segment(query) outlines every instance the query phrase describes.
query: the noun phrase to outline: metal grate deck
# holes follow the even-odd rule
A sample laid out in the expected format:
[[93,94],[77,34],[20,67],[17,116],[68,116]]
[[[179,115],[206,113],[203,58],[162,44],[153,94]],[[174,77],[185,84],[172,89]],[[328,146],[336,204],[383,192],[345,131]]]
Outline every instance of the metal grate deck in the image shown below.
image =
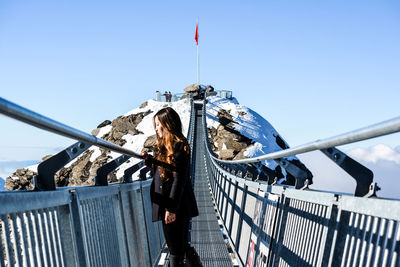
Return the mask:
[[228,266],[233,266],[233,264],[222,234],[221,227],[219,226],[210,191],[205,162],[205,150],[202,135],[203,137],[201,114],[201,110],[197,109],[196,112],[195,137],[195,141],[193,145],[193,149],[194,175],[194,190],[200,214],[198,217],[193,218],[191,226],[191,243],[195,248],[200,256],[204,266],[213,266],[217,267]]

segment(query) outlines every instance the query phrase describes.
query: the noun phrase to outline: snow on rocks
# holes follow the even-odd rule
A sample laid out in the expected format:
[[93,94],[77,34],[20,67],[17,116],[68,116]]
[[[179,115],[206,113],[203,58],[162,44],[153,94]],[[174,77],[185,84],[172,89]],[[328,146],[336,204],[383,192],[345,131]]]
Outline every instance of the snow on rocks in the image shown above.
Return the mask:
[[[206,109],[207,115],[206,121],[211,139],[212,145],[214,151],[221,151],[221,149],[234,149],[233,157],[227,158],[223,158],[220,153],[218,158],[234,160],[244,158],[249,158],[256,157],[284,149],[289,147],[272,125],[256,112],[242,105],[234,98],[232,100],[216,96],[208,97]],[[246,147],[241,150],[235,142],[239,138],[245,139],[241,136],[247,137],[250,141]],[[274,170],[279,166],[274,160],[269,160],[262,163],[267,167]],[[297,156],[290,156],[285,158],[294,161],[298,161]],[[233,138],[225,133],[227,132],[233,134]],[[286,178],[286,171],[282,169],[283,174]],[[283,182],[284,180],[279,181]]]
[[[97,129],[97,137],[114,142],[117,136],[123,147],[133,151],[139,153],[143,150],[144,144],[148,138],[155,134],[153,123],[153,116],[161,109],[167,107],[172,107],[181,116],[183,132],[186,136],[188,130],[190,118],[190,99],[184,99],[174,102],[161,102],[153,100],[148,100],[139,107],[132,110],[117,118],[111,123]],[[116,120],[118,119],[123,120],[129,117],[133,117],[131,119],[139,123],[133,123],[130,129],[124,129],[127,133],[121,136],[120,137],[122,130],[116,133],[114,127],[117,125]],[[122,179],[125,170],[141,161],[140,159],[130,158],[129,161],[120,166],[113,175],[118,180]],[[88,151],[93,151],[89,160],[92,164],[97,161],[102,157],[105,157],[104,150],[93,145]],[[111,152],[106,154],[106,161],[109,162],[121,156],[121,153]],[[132,178],[133,180],[138,179],[139,172],[136,172]],[[79,157],[73,161],[80,161]],[[140,114],[140,119],[135,117]],[[72,161],[69,165],[70,167],[73,163]],[[95,166],[96,170],[100,166]],[[136,129],[131,129],[133,126]]]
[[[135,128],[143,134],[131,135],[128,134],[122,137],[127,142],[122,146],[138,153],[140,153],[144,146],[145,141],[151,136],[155,134],[153,123],[153,116],[161,109],[169,106],[175,110],[179,115],[181,119],[182,123],[182,129],[185,136],[186,136],[188,131],[190,118],[190,99],[184,99],[174,102],[160,102],[152,100],[148,100],[146,106],[142,108],[137,108],[125,114],[124,116],[135,114],[142,112],[150,112],[147,116],[143,117],[142,121]],[[125,170],[130,167],[139,162],[139,159],[131,158],[129,163],[126,163],[120,166],[117,170],[116,176],[119,180],[123,175]],[[121,155],[116,153],[111,153],[110,155],[112,160]],[[133,178],[134,179],[138,179],[138,172],[137,172]]]
[[[251,158],[287,148],[288,146],[275,129],[263,118],[259,114],[248,108],[239,104],[235,98],[231,99],[215,96],[207,98],[207,123],[212,148],[219,158],[229,159]],[[161,102],[153,100],[148,100],[140,106],[111,121],[107,120],[101,123],[97,128],[92,131],[93,135],[138,153],[144,150],[148,151],[155,143],[155,133],[153,123],[153,117],[161,108],[171,107],[179,114],[182,121],[183,134],[187,135],[190,119],[191,106],[189,97],[175,102]],[[122,155],[92,145],[88,150],[68,164],[56,173],[55,179],[57,186],[92,185],[98,168]],[[139,162],[141,159],[131,158],[108,176],[109,183],[121,180],[125,170]],[[30,188],[33,175],[37,173],[37,164],[27,168],[24,172],[29,172],[29,177],[21,187],[13,184],[13,188],[24,189]],[[262,163],[273,170],[281,169],[275,161],[270,160]],[[288,160],[298,161],[296,156],[287,157]],[[139,171],[133,175],[132,180],[138,179]],[[283,168],[283,175],[288,176]],[[22,179],[20,175],[13,176]]]
[[[112,120],[106,120],[90,133],[97,137],[122,146],[137,153],[141,152],[146,141],[151,139],[155,134],[153,123],[153,117],[156,112],[165,107],[172,107],[181,116],[183,132],[185,136],[188,130],[190,118],[190,99],[183,99],[175,102],[160,102],[152,100],[148,100],[139,107],[132,110]],[[96,146],[91,146],[89,149],[70,162],[56,173],[55,180],[57,186],[66,186],[93,185],[98,168],[122,155],[115,152],[111,152]],[[33,181],[32,177],[37,174],[38,164],[23,169],[19,169],[13,176],[7,178],[8,190],[21,190],[33,188]],[[115,182],[121,180],[126,169],[132,166],[140,161],[141,159],[131,158],[116,170],[108,175],[108,182]],[[131,179],[135,180],[138,179],[139,172],[136,172]]]

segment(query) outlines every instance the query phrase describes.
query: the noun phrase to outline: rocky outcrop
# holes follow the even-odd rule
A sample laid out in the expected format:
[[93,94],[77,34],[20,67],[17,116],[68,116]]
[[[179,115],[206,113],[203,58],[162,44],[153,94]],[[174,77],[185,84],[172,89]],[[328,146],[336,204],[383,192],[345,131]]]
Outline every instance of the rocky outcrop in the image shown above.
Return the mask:
[[142,120],[145,116],[152,112],[148,111],[146,112],[139,113],[126,116],[121,116],[112,121],[112,129],[108,133],[101,137],[103,139],[109,141],[118,145],[122,146],[127,142],[121,138],[127,134],[134,135],[143,133],[139,131],[135,128]]
[[153,135],[148,137],[144,143],[144,147],[142,151],[143,152],[150,152],[154,150],[152,149],[156,146],[157,142],[157,138],[155,134]]
[[[55,174],[55,182],[57,187],[68,186],[94,185],[94,178],[97,173],[97,169],[106,164],[110,157],[108,150],[102,149],[100,148],[101,154],[92,162],[90,159],[95,150],[87,150],[73,163],[69,166],[61,169]],[[106,140],[121,146],[127,142],[121,138],[127,134],[135,135],[141,133],[136,128],[143,118],[151,112],[150,111],[124,116],[120,116],[112,121],[106,120],[99,125],[98,128],[92,131],[92,135],[97,135],[102,127],[109,125],[112,125],[111,131],[101,137]],[[8,190],[31,190],[34,188],[33,177],[38,173],[25,169],[18,169],[12,176],[7,178],[5,189]],[[108,182],[117,182],[116,172],[113,172],[108,175]],[[155,142],[150,140],[146,143],[148,148]],[[43,158],[45,160],[52,156],[51,155]],[[145,107],[145,105],[146,101],[142,106]]]
[[204,92],[206,93],[213,92],[214,92],[214,88],[213,87],[209,85],[205,90]]
[[91,163],[90,158],[94,151],[92,150],[85,151],[73,164],[72,163],[69,167],[63,168],[57,172],[55,176],[56,182],[58,186],[67,186],[65,185],[74,186],[81,185],[85,184],[88,179],[90,174],[90,170],[92,166],[92,161]]
[[217,129],[213,128],[207,130],[210,136],[210,141],[213,151],[217,154],[220,159],[228,160],[237,159],[241,159],[246,158],[244,155],[245,150],[253,143],[251,139],[243,135],[234,128],[235,122],[229,112],[228,110],[220,109],[217,114],[220,124]]
[[33,178],[37,173],[28,169],[24,168],[20,169],[19,169],[14,172],[12,176],[7,178],[6,181],[5,186],[5,190],[9,191],[14,190],[33,190],[34,188]]
[[106,120],[102,122],[102,123],[98,125],[96,129],[92,130],[91,134],[95,136],[97,136],[100,131],[100,128],[104,127],[111,124],[112,122],[110,120]]
[[185,88],[184,87],[184,92],[187,93],[199,93],[201,89],[201,86],[198,84],[194,84],[190,85]]
[[139,107],[139,108],[143,108],[147,106],[148,104],[147,100],[146,102],[142,103]]
[[110,125],[112,122],[110,120],[106,120],[102,122],[102,123],[97,126],[97,128],[101,128],[105,126]]
[[202,87],[198,84],[193,84],[185,88],[184,89],[185,94],[184,95],[182,98],[188,98],[190,94],[195,98],[195,99],[200,98],[201,88]]
[[213,87],[209,85],[207,86],[196,84],[192,84],[184,89],[185,94],[181,97],[184,98],[188,98],[191,93],[194,99],[201,99],[204,97],[204,93],[208,92],[213,92],[214,90],[214,88]]

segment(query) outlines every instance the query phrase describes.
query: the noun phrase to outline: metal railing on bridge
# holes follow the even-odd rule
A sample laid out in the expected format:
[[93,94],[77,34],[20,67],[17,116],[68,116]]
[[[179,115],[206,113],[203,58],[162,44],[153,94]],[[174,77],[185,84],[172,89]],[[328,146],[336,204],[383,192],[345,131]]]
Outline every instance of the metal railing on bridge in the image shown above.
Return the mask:
[[[0,97],[0,113],[42,129],[77,140],[78,142],[38,165],[38,174],[35,178],[35,190],[31,191],[0,192],[0,267],[11,266],[156,266],[165,242],[161,222],[153,223],[151,217],[150,185],[152,180],[145,180],[144,175],[148,170],[144,168],[143,160],[125,170],[122,183],[107,184],[107,175],[132,157],[143,158],[137,153],[63,124],[24,108]],[[95,186],[67,187],[55,188],[54,174],[69,162],[88,149],[92,145],[97,146],[123,154],[123,155],[99,168],[95,180]],[[188,132],[188,140],[193,141],[193,102],[191,102],[192,109]],[[132,181],[132,174],[141,170],[140,181]]]
[[[352,167],[348,170],[355,177],[359,187],[354,194],[368,197],[357,197],[336,193],[307,190],[307,177],[283,158],[288,155],[300,153],[299,147],[278,152],[245,162],[224,162],[214,157],[207,138],[205,103],[203,107],[204,144],[208,151],[206,155],[206,167],[215,204],[226,233],[240,265],[263,266],[399,266],[400,234],[400,201],[372,198],[374,190],[369,190],[372,178],[364,167],[348,160],[345,154],[333,147],[322,147],[300,146],[301,149],[322,149],[335,163],[345,168],[348,162]],[[0,98],[0,109],[2,113],[31,124],[80,141],[55,156],[38,170],[35,189],[51,191],[27,192],[8,192],[0,194],[0,208],[2,241],[0,245],[0,266],[54,266],[125,266],[134,265],[145,266],[154,265],[164,242],[160,225],[151,222],[149,191],[150,181],[137,181],[129,184],[131,174],[142,167],[144,163],[139,163],[125,171],[124,181],[129,183],[112,184],[107,187],[97,186],[54,189],[54,173],[93,144],[122,153],[121,157],[101,167],[95,180],[97,185],[107,185],[107,173],[124,162],[130,157],[139,155],[132,151],[121,150],[118,146],[50,120],[38,114],[28,119],[33,113],[20,107],[12,111],[15,106]],[[249,180],[246,174],[261,175],[262,168],[255,163],[273,157],[289,172],[296,174],[296,186],[271,185],[266,182]],[[392,126],[398,127],[398,121],[384,124],[394,132]],[[359,170],[368,177],[361,177],[353,170]],[[193,143],[193,132],[187,137]],[[194,122],[192,109],[190,125]],[[381,126],[377,126],[374,130],[380,130]]]
[[[215,204],[226,233],[239,261],[242,266],[400,266],[400,201],[376,198],[372,172],[353,160],[333,146],[353,142],[400,131],[400,117],[349,133],[293,148],[268,154],[257,158],[232,161],[217,159],[212,151],[208,137],[206,121],[206,99],[204,100],[203,109],[204,144],[208,151],[206,155],[206,168],[209,176],[211,189]],[[296,186],[280,185],[265,181],[254,181],[254,175],[250,180],[246,174],[256,171],[255,175],[260,175],[260,168],[256,169],[255,163],[268,159],[276,159],[279,164],[289,172],[296,168],[288,164],[284,157],[319,149],[356,179],[357,185],[355,196],[338,193],[331,193],[308,189],[307,177],[297,170],[292,173],[301,175],[296,177]]]

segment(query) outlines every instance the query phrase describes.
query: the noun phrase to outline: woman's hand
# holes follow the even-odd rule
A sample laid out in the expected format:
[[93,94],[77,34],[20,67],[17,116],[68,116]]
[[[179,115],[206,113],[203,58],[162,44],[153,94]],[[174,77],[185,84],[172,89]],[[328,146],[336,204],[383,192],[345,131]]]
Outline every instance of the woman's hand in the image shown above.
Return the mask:
[[151,155],[146,152],[141,152],[141,154],[143,157],[145,161],[145,166],[150,167],[151,167],[152,163],[152,159],[153,159],[152,155]]
[[174,222],[176,219],[176,214],[174,213],[172,213],[168,211],[166,211],[165,216],[165,222],[166,224]]

